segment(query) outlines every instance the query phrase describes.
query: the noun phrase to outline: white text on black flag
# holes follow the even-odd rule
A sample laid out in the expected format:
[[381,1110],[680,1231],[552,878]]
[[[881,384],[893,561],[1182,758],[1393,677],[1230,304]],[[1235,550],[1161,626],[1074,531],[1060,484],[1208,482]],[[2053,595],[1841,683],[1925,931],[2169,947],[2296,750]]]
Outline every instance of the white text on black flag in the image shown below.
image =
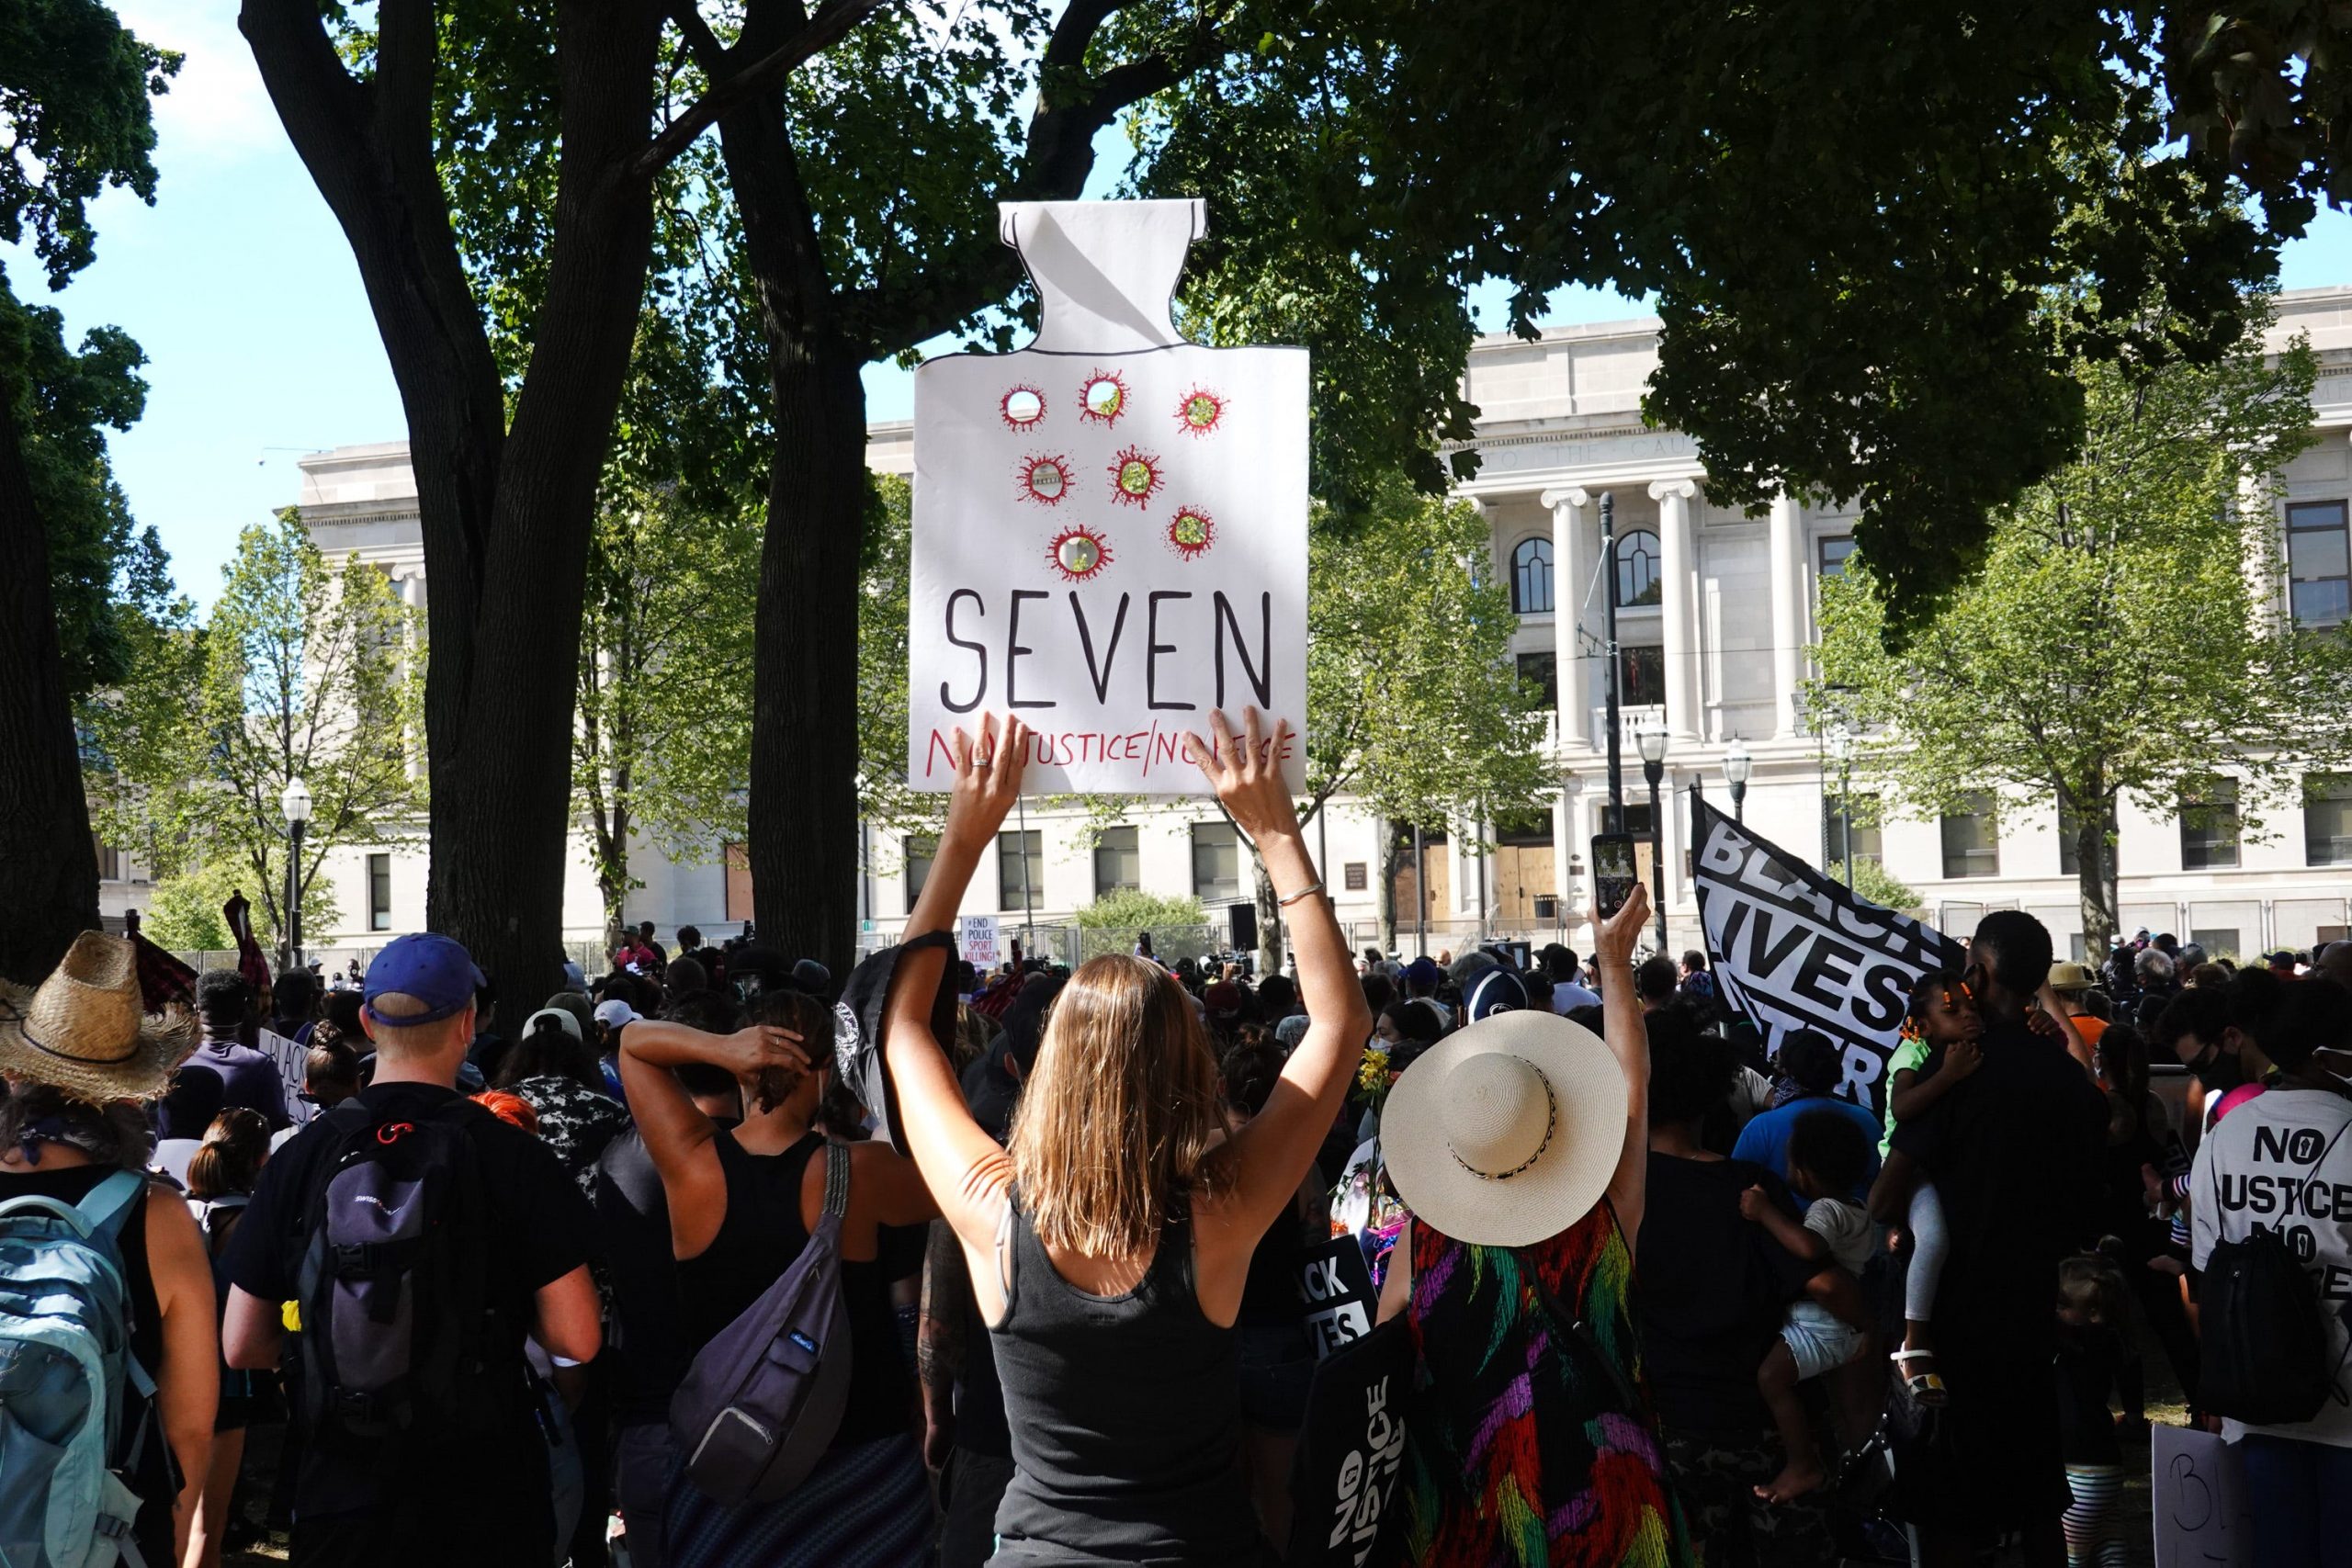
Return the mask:
[[1813,1028],[1841,1046],[1845,1067],[1838,1093],[1883,1113],[1884,1065],[1897,1043],[1910,987],[1922,974],[1959,970],[1959,944],[1911,917],[1860,900],[1852,892],[1694,797],[1695,879],[1701,919],[1726,1001],[1759,1027],[1770,1051],[1792,1030]]

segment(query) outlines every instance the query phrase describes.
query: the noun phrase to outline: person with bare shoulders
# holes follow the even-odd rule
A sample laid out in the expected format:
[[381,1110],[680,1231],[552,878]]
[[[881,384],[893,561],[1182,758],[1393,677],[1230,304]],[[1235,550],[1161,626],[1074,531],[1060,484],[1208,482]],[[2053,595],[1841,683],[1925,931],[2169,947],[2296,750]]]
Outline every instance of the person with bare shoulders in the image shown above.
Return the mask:
[[[666,1198],[687,1359],[727,1329],[797,1261],[823,1215],[830,1147],[817,1122],[833,1064],[820,1043],[813,1063],[802,1042],[830,1043],[834,1021],[823,1001],[802,992],[778,989],[761,996],[750,1028],[720,1036],[679,1023],[635,1018],[620,1029],[620,1067],[629,1103]],[[921,1225],[938,1212],[914,1165],[879,1142],[844,1145],[850,1179],[840,1231],[841,1290],[850,1328],[851,1367],[844,1415],[822,1459],[797,1486],[777,1501],[730,1506],[705,1495],[680,1467],[673,1472],[662,1517],[662,1554],[673,1568],[916,1568],[929,1545],[930,1506],[921,1454],[909,1419],[915,1390],[899,1356],[878,1231],[884,1225]],[[719,1128],[673,1070],[696,1063],[726,1067],[741,1087],[743,1119],[732,1128]]]
[[[45,1272],[30,1296],[11,1286],[37,1277],[24,1268],[39,1243],[16,1216],[21,1200],[73,1207],[119,1269],[130,1359],[154,1383],[152,1396],[142,1393],[126,1364],[120,1394],[126,1402],[106,1464],[121,1472],[137,1496],[135,1518],[104,1522],[85,1513],[63,1524],[87,1532],[94,1560],[114,1561],[115,1549],[98,1532],[122,1527],[149,1564],[176,1563],[185,1553],[210,1461],[220,1370],[211,1262],[190,1210],[163,1180],[146,1175],[153,1145],[145,1102],[158,1098],[199,1037],[196,1017],[175,1004],[157,1015],[144,1010],[130,942],[90,932],[79,936],[56,970],[36,988],[0,983],[0,1068],[8,1090],[0,1100],[0,1231],[9,1237],[0,1259],[0,1314],[19,1325],[65,1323],[62,1276]],[[55,1465],[66,1453],[34,1436],[32,1446],[6,1445],[10,1461],[0,1477],[0,1511],[14,1529],[59,1523],[51,1505],[74,1507],[70,1492],[42,1495],[74,1479],[41,1471],[40,1456]],[[47,1356],[6,1357],[13,1375],[0,1377],[0,1428],[38,1430],[69,1413],[42,1374]],[[27,1203],[23,1220],[38,1224],[40,1203]]]
[[1080,967],[1057,1001],[1004,1149],[973,1121],[930,1020],[947,955],[941,944],[972,874],[1018,796],[1030,731],[1015,717],[984,722],[978,739],[960,734],[947,825],[907,931],[888,1007],[883,1049],[906,1142],[959,1240],[997,1359],[1018,1470],[997,1515],[999,1568],[1111,1562],[1231,1568],[1271,1562],[1236,1461],[1241,1436],[1236,1325],[1251,1253],[1268,1226],[1288,1208],[1354,1075],[1372,1021],[1346,946],[1301,833],[1280,762],[1293,732],[1249,709],[1238,739],[1220,712],[1185,744],[1227,810],[1261,854],[1285,916],[1310,1025],[1258,1115],[1227,1135],[1218,1068],[1191,1001],[1168,972],[1132,955],[1101,955]]

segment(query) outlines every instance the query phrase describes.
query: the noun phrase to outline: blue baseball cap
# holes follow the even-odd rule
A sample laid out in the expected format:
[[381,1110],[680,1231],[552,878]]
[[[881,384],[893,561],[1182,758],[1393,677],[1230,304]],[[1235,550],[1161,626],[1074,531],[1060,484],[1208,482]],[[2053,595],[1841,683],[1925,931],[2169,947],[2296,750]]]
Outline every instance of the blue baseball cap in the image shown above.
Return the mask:
[[[399,936],[378,953],[369,965],[364,982],[363,999],[370,1015],[393,1027],[408,1027],[434,1022],[457,1015],[475,1001],[477,990],[487,983],[463,945],[444,935],[427,932]],[[390,1019],[375,1013],[372,1004],[379,997],[395,992],[427,1003],[425,1012]]]

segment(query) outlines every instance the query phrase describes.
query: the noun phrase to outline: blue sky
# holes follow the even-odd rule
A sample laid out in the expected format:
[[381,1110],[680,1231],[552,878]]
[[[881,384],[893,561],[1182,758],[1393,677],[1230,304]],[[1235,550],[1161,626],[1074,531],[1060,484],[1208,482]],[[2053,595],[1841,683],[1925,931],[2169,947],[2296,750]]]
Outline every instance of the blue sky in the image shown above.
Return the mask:
[[[146,349],[151,389],[144,420],[111,441],[115,469],[140,522],[158,527],[182,587],[209,604],[240,528],[296,499],[298,455],[334,446],[399,438],[405,432],[398,399],[354,264],[340,231],[283,135],[227,5],[195,6],[187,0],[115,0],[118,12],[141,36],[188,57],[173,91],[158,105],[160,196],[153,209],[115,192],[98,203],[99,259],[61,295],[48,298],[30,256],[0,248],[0,258],[20,297],[62,309],[71,336],[101,322],[121,325]],[[2289,288],[2352,283],[2352,217],[2329,211],[2308,238],[2286,247],[2281,283]],[[1566,324],[1637,314],[1639,308],[1611,293],[1581,289],[1556,300],[1547,321]],[[871,418],[906,418],[911,411],[911,383],[906,372],[877,366],[866,373]]]

